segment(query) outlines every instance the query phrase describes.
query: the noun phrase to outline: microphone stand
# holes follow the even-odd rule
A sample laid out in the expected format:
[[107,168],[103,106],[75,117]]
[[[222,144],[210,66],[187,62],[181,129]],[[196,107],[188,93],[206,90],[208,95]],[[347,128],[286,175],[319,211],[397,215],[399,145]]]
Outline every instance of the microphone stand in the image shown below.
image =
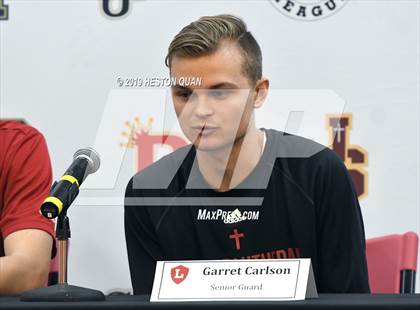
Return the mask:
[[56,232],[56,238],[58,241],[58,251],[59,267],[58,284],[53,285],[48,287],[35,289],[24,292],[21,295],[20,300],[28,302],[31,301],[55,302],[60,301],[74,302],[81,301],[105,301],[105,295],[100,291],[82,287],[67,284],[68,249],[68,241],[71,236],[70,229],[69,219],[67,215],[67,209],[64,209],[59,215],[57,219]]

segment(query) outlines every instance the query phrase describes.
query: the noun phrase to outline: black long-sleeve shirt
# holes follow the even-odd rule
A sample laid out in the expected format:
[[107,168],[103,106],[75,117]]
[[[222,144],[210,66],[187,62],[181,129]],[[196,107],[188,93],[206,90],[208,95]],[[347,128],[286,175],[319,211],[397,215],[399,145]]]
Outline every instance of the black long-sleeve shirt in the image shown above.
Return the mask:
[[134,176],[127,185],[125,197],[125,229],[129,263],[134,294],[151,294],[156,260],[175,260],[249,258],[311,258],[318,292],[323,293],[368,293],[369,289],[365,247],[365,235],[360,208],[353,184],[346,168],[341,159],[331,150],[310,140],[273,130],[265,130],[267,142],[258,164],[246,178],[234,189],[224,192],[217,192],[209,187],[201,174],[197,164],[195,148],[190,145],[171,153]]

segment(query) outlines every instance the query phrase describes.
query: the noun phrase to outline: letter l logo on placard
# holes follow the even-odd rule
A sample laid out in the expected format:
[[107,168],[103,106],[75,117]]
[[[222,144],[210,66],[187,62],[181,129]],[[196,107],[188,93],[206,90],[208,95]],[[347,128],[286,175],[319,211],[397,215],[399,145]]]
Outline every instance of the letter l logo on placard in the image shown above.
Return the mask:
[[177,284],[178,284],[185,280],[188,274],[189,270],[190,269],[184,266],[180,265],[179,266],[173,267],[171,270],[171,277],[173,281]]

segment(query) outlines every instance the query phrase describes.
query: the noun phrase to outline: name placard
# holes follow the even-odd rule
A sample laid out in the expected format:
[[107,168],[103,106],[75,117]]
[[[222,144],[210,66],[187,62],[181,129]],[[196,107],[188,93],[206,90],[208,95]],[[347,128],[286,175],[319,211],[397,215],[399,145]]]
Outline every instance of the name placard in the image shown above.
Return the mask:
[[310,259],[263,259],[259,260],[217,260],[173,261],[157,261],[154,282],[150,302],[156,302],[215,301],[266,300],[279,300],[290,301],[318,297],[312,269]]

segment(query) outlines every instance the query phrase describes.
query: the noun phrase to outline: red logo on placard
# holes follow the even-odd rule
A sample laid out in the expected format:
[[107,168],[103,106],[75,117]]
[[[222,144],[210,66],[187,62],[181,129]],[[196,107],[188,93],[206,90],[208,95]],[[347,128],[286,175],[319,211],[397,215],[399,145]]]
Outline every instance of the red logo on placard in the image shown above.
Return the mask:
[[177,284],[178,284],[184,281],[186,278],[188,274],[189,270],[190,269],[184,266],[180,265],[171,269],[171,277],[173,281]]

